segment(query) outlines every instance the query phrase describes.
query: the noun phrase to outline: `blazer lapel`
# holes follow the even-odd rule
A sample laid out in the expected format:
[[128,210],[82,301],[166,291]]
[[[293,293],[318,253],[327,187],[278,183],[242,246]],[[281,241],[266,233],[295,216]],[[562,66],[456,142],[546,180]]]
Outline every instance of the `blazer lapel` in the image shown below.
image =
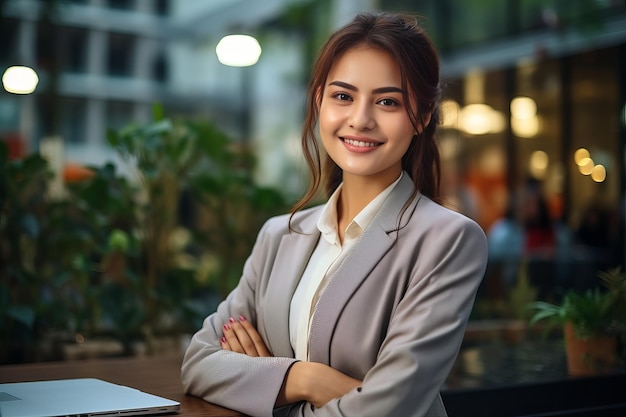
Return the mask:
[[398,229],[403,227],[409,219],[418,199],[415,198],[404,214],[402,219],[399,223],[399,216],[413,189],[413,184],[408,174],[404,175],[356,244],[352,248],[340,266],[329,280],[328,284],[322,293],[314,310],[309,337],[309,353],[311,361],[330,364],[330,343],[338,319],[345,305],[364,280],[368,277],[370,272],[391,247],[395,241]]
[[294,353],[290,343],[289,328],[289,315],[291,299],[319,238],[320,233],[316,226],[320,211],[314,209],[311,214],[305,215],[295,228],[302,233],[291,232],[283,236],[272,268],[280,273],[272,274],[272,279],[268,280],[266,305],[270,306],[265,312],[263,321],[269,344],[269,348],[275,356],[293,357]]

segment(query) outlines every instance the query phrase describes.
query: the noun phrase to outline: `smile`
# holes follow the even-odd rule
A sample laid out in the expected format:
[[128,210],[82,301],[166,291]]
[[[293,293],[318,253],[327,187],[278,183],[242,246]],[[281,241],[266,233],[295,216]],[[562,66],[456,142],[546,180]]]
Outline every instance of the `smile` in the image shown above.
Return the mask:
[[343,138],[340,138],[343,142],[349,145],[357,147],[373,147],[380,146],[382,143],[367,141],[363,141],[346,138],[341,137]]

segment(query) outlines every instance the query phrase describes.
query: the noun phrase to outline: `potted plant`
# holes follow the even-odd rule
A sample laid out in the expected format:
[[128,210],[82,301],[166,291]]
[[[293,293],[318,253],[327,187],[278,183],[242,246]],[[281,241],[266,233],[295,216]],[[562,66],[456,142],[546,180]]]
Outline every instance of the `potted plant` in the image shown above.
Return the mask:
[[609,370],[615,366],[618,355],[618,341],[624,342],[618,338],[623,338],[625,333],[626,315],[624,303],[626,302],[626,275],[619,267],[598,274],[606,288],[595,288],[582,293],[572,290],[568,291],[560,304],[554,304],[542,301],[537,301],[530,304],[530,308],[536,311],[529,321],[531,326],[540,321],[547,321],[549,328],[555,325],[559,325],[563,327],[567,360],[568,374],[573,375],[590,375]]

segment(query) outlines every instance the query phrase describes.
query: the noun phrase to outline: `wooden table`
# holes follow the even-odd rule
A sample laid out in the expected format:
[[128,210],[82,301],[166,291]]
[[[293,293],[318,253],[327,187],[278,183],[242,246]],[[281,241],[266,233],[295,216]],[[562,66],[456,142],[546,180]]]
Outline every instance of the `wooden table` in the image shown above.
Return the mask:
[[180,416],[226,417],[243,416],[240,413],[217,406],[201,399],[184,394],[180,379],[180,370],[181,358],[177,355],[169,355],[140,358],[90,359],[59,362],[47,362],[0,366],[0,383],[73,378],[97,378],[118,384],[132,387],[156,395],[180,402]]

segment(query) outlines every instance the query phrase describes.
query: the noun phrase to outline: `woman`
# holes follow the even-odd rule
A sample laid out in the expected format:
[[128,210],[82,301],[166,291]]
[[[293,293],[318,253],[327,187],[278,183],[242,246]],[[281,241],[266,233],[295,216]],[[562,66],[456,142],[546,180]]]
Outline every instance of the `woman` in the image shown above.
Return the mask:
[[[393,14],[362,14],[332,35],[318,56],[310,86],[306,120],[303,131],[303,149],[313,176],[309,189],[291,214],[270,219],[261,230],[238,285],[192,339],[182,366],[182,379],[186,392],[252,416],[446,416],[439,393],[458,353],[469,313],[486,264],[487,248],[485,235],[473,221],[432,201],[438,197],[439,157],[434,137],[440,96],[438,57],[430,41],[411,18]],[[329,199],[325,205],[304,209],[323,185]],[[317,129],[327,157],[322,163],[315,133]]]

